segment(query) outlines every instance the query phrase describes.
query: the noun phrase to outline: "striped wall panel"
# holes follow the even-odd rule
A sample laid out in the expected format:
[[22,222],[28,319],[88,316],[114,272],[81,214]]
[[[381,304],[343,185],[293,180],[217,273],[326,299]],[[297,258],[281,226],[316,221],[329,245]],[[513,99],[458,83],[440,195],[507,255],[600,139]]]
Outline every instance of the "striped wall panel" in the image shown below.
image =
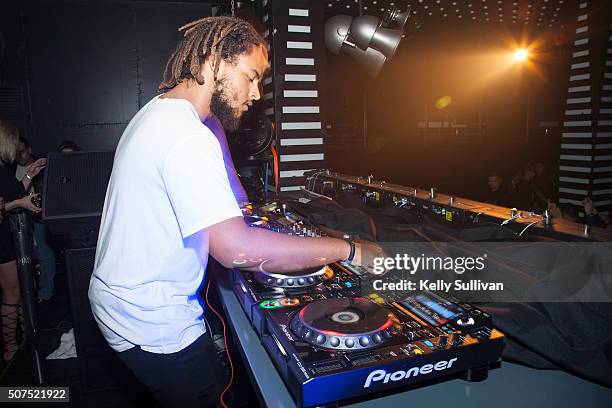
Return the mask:
[[599,211],[608,211],[612,202],[612,53],[608,52],[612,47],[612,25],[609,18],[612,6],[610,2],[588,1],[581,1],[577,3],[573,44],[562,127],[559,172],[559,192],[560,202],[578,205],[589,194]]
[[325,55],[323,31],[324,23],[324,3],[305,0],[262,0],[262,21],[266,28],[271,68],[270,75],[263,83],[265,112],[275,122],[276,136],[276,145],[279,156],[279,192],[293,191],[305,185],[304,171],[325,167],[325,144],[322,96]]

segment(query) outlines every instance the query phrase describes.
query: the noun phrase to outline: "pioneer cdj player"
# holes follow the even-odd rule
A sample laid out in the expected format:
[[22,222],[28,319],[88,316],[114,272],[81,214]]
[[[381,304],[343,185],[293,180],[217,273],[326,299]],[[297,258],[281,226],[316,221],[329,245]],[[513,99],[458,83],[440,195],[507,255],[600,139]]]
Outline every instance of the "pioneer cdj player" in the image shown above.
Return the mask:
[[[293,274],[233,271],[234,292],[299,406],[307,407],[324,405],[393,388],[456,375],[471,381],[480,381],[487,377],[489,367],[500,361],[504,343],[504,335],[492,327],[491,316],[478,308],[449,297],[431,292],[412,292],[384,298],[375,293],[362,293],[360,282],[361,270],[345,264],[337,263]],[[286,203],[273,202],[260,207],[246,209],[245,220],[249,225],[287,233],[316,237],[324,235],[298,214],[294,213]]]

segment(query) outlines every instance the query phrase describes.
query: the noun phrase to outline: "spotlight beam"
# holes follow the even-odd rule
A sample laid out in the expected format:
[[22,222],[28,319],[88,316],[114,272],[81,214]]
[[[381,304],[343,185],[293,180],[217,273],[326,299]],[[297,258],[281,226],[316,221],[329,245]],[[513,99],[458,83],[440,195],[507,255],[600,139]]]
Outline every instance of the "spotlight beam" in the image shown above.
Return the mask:
[[529,56],[529,52],[525,49],[517,49],[519,50],[515,51],[514,56],[515,61],[522,62],[526,61],[527,60]]

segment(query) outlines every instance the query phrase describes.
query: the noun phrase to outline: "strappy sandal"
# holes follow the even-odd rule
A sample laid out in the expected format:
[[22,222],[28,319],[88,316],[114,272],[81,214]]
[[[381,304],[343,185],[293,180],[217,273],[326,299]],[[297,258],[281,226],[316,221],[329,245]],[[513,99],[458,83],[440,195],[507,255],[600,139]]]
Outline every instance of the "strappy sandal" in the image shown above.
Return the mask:
[[11,361],[19,347],[19,344],[17,340],[17,334],[20,318],[20,304],[15,304],[1,303],[2,330],[3,348],[3,358],[5,362]]

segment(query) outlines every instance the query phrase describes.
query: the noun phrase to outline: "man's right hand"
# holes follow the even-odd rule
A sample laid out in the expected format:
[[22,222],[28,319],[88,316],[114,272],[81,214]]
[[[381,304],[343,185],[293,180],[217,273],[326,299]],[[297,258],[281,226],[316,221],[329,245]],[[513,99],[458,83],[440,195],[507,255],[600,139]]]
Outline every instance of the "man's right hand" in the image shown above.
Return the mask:
[[[377,274],[374,271],[374,258],[385,258],[389,256],[382,247],[378,244],[374,242],[368,241],[359,240],[354,242],[356,247],[355,254],[352,264],[365,268],[373,274]],[[385,272],[379,274],[383,274],[387,272]]]

